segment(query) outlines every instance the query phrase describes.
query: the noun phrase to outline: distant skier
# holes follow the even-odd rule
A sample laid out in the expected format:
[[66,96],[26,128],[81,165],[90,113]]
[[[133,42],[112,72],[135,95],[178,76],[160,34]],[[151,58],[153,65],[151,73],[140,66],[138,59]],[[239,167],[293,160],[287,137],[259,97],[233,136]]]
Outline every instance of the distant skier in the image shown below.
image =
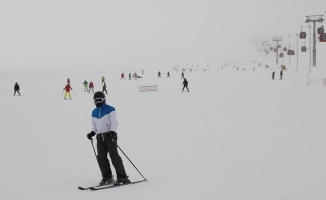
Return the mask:
[[272,78],[274,81],[275,74],[275,70],[272,74]]
[[89,88],[88,92],[89,94],[91,90],[94,94],[94,85],[92,81],[89,83]]
[[280,74],[280,78],[282,81],[283,72],[281,69]]
[[144,75],[144,70],[142,70],[142,75]]
[[121,79],[120,80],[124,79],[125,81],[124,74],[123,72],[121,75]]
[[[102,76],[102,85],[105,81],[105,78],[106,77]],[[93,91],[93,93],[94,93],[94,92]]]
[[67,93],[70,99],[71,99],[70,89],[71,90],[73,89],[71,88],[69,83],[67,83],[67,84],[64,88],[63,90],[65,90],[64,99],[66,99]]
[[170,75],[168,71],[167,76],[167,78],[170,78]]
[[20,87],[17,82],[16,82],[14,86],[14,97],[17,91],[20,97],[20,95],[21,95],[19,91],[20,89]]
[[129,80],[131,80],[131,73],[129,73]]
[[[115,186],[116,185],[127,184],[131,183],[126,173],[123,163],[122,159],[118,153],[117,146],[117,142],[118,138],[117,133],[118,123],[116,115],[116,111],[114,107],[106,104],[105,94],[99,91],[94,94],[93,99],[94,103],[96,107],[92,112],[92,131],[86,135],[88,139],[92,140],[92,137],[96,135],[97,142],[97,161],[100,167],[101,172],[103,177],[99,184],[101,185],[108,184],[113,182]],[[118,179],[114,182],[110,162],[108,158],[108,154],[111,159],[111,162],[114,167]]]
[[181,75],[181,79],[184,79],[184,72],[182,72]]
[[84,88],[84,92],[87,92],[88,90],[88,82],[86,80],[83,82]]
[[105,91],[107,95],[106,85],[105,81],[102,87],[102,92],[104,92]]
[[162,77],[161,76],[161,72],[159,70],[158,74],[158,78]]
[[183,85],[182,93],[184,90],[184,88],[187,88],[188,93],[189,91],[188,86],[188,82],[185,77],[182,85]]

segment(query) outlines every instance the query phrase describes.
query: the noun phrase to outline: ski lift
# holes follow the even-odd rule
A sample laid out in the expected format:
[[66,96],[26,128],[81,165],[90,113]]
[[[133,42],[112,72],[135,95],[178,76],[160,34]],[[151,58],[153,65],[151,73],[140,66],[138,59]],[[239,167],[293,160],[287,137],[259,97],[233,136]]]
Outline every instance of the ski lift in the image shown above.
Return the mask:
[[306,46],[305,45],[301,47],[301,51],[304,52],[308,51],[307,50]]
[[301,40],[302,39],[305,39],[306,37],[306,32],[301,31],[299,36]]
[[273,47],[270,47],[270,51],[274,50],[273,49]]
[[317,32],[320,36],[320,34],[324,33],[324,29],[322,25],[321,28],[320,26],[317,30]]
[[321,33],[319,37],[319,41],[322,42],[326,42],[326,33]]
[[279,55],[280,58],[283,58],[283,55],[285,54],[281,53]]
[[277,48],[281,48],[281,47],[280,43],[278,46],[277,44]]
[[284,52],[287,51],[287,47],[284,47],[283,50]]

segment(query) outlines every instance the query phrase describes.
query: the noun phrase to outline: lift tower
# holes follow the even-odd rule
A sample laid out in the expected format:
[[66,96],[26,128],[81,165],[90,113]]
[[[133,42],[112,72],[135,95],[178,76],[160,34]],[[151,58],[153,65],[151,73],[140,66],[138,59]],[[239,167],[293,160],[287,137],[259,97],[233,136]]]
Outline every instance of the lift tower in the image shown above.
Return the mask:
[[323,15],[310,15],[306,16],[307,18],[305,22],[307,23],[312,22],[313,22],[313,66],[316,66],[316,29],[315,25],[317,21],[318,22],[322,23],[325,20],[321,17],[323,17]]

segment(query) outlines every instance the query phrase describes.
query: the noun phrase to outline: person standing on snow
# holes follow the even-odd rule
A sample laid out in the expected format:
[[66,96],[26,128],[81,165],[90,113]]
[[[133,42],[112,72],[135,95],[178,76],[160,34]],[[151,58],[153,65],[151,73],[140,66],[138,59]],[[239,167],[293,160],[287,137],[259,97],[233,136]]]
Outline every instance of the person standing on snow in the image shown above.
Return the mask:
[[71,99],[70,89],[71,90],[73,89],[71,88],[69,83],[67,83],[67,84],[64,88],[63,90],[65,90],[64,99],[66,99],[67,93],[70,99]]
[[21,95],[19,91],[20,89],[20,87],[17,82],[16,82],[14,86],[14,97],[17,91],[20,97],[20,95]]
[[121,79],[120,80],[124,79],[125,81],[124,74],[123,72],[121,75]]
[[[105,81],[105,78],[106,77],[102,76],[102,85]],[[93,91],[93,93],[94,93],[94,92]]]
[[280,78],[282,81],[283,72],[281,69],[280,74]]
[[170,73],[168,71],[167,76],[167,78],[170,78]]
[[275,70],[272,74],[272,78],[274,81],[275,74]]
[[94,85],[92,81],[89,83],[89,88],[88,93],[90,93],[91,89],[94,94]]
[[[100,185],[105,185],[114,182],[114,186],[115,185],[126,184],[131,183],[126,173],[123,163],[122,159],[118,153],[117,146],[117,139],[118,141],[117,131],[118,125],[115,108],[107,104],[106,103],[105,93],[99,91],[94,94],[93,99],[94,103],[96,107],[92,112],[92,131],[86,135],[88,139],[92,140],[92,137],[96,135],[97,143],[97,153],[98,151],[97,159],[102,175],[102,180],[100,181]],[[115,182],[114,181],[110,164],[108,157],[108,152],[111,159],[111,162],[115,168],[117,179]]]
[[184,79],[184,72],[182,72],[181,75],[181,79]]
[[104,92],[105,91],[107,95],[106,85],[105,81],[102,87],[102,92]]
[[182,93],[184,90],[184,88],[187,88],[188,93],[189,91],[188,86],[188,82],[185,77],[182,85],[183,85]]
[[161,72],[159,70],[158,74],[158,78],[162,77],[161,76]]
[[87,92],[88,90],[88,82],[85,80],[83,84],[85,88],[84,87],[84,92]]

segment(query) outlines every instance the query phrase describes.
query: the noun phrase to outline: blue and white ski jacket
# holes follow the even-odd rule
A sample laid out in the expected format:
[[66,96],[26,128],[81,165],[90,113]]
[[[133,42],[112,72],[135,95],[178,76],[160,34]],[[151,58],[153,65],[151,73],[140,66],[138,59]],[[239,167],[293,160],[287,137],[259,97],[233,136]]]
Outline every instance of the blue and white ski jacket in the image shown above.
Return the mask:
[[109,105],[108,105],[104,102],[102,106],[100,107],[96,107],[92,112],[92,132],[93,130],[96,134],[105,133],[111,131],[117,132],[118,125],[115,108]]

